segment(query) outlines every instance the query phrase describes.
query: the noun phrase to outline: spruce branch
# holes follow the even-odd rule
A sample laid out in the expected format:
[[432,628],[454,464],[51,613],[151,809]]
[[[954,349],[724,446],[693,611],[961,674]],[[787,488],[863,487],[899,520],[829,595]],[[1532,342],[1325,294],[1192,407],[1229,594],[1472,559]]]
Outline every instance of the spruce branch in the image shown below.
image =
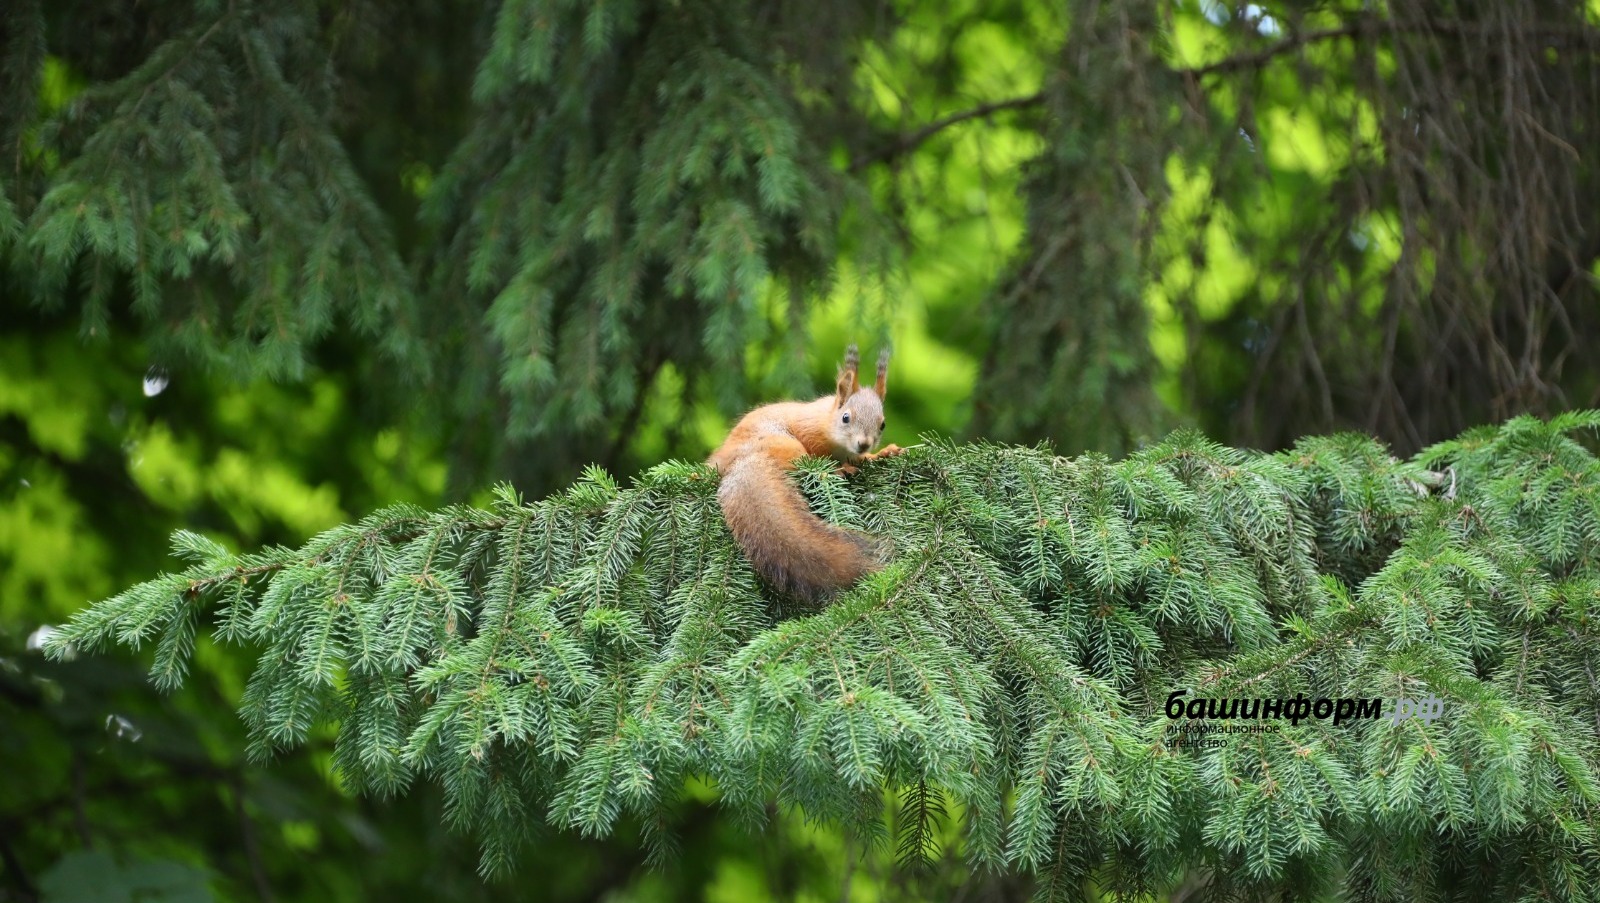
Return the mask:
[[[422,778],[443,785],[450,824],[480,836],[486,873],[509,869],[533,821],[604,835],[624,820],[643,825],[653,857],[673,849],[673,812],[686,780],[709,778],[726,808],[757,824],[774,800],[847,825],[856,836],[884,837],[882,794],[907,787],[893,819],[896,849],[907,864],[935,856],[948,813],[961,815],[961,853],[973,862],[1039,871],[1041,891],[1079,887],[1093,874],[1137,888],[1202,867],[1218,892],[1264,894],[1308,872],[1345,875],[1357,860],[1388,869],[1374,846],[1423,850],[1405,866],[1425,886],[1447,886],[1464,860],[1495,873],[1494,891],[1539,886],[1552,866],[1540,855],[1486,855],[1562,847],[1580,872],[1600,867],[1590,823],[1600,803],[1600,688],[1589,600],[1600,594],[1600,462],[1572,433],[1600,429],[1600,412],[1484,427],[1402,462],[1364,436],[1312,437],[1274,456],[1235,450],[1180,432],[1124,460],[936,440],[844,478],[811,461],[796,479],[818,512],[889,537],[897,557],[823,609],[799,609],[760,586],[724,526],[707,467],[668,461],[623,486],[595,468],[566,492],[530,504],[503,488],[490,509],[393,507],[317,536],[301,548],[235,554],[192,532],[174,535],[174,550],[193,563],[81,611],[51,642],[52,652],[154,642],[153,680],[164,688],[181,684],[196,632],[209,614],[220,637],[262,650],[241,705],[257,757],[299,746],[317,726],[336,726],[335,765],[356,791],[395,795]],[[1183,744],[1180,723],[1273,727],[1197,749]],[[1395,699],[1438,698],[1446,716],[1391,724]],[[1312,700],[1347,702],[1338,719],[1313,714]]]

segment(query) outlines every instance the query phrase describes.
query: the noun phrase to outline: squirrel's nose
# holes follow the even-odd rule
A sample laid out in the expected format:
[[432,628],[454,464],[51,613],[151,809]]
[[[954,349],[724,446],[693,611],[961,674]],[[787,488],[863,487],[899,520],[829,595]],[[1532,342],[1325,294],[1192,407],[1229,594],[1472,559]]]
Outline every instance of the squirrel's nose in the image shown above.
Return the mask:
[[868,450],[870,443],[866,440],[860,440],[857,444],[859,451],[864,452]]

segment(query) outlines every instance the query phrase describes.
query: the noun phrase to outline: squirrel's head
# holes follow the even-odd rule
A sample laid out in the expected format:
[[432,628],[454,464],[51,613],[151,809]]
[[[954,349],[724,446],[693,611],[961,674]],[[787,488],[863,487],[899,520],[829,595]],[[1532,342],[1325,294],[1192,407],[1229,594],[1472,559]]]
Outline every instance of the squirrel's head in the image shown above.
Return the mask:
[[883,400],[885,396],[889,353],[886,348],[879,356],[875,383],[871,388],[859,385],[859,355],[857,347],[852,344],[847,349],[845,360],[838,377],[832,421],[829,431],[833,458],[844,461],[852,461],[871,451],[878,443],[885,426]]

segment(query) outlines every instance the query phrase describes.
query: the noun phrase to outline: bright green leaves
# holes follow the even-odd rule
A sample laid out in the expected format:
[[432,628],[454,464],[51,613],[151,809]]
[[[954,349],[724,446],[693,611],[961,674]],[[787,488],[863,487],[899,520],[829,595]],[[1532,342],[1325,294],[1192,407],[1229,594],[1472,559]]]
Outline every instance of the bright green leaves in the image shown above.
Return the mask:
[[[1163,398],[1216,433],[1262,447],[1283,447],[1305,432],[1362,426],[1407,452],[1474,423],[1519,411],[1552,412],[1564,397],[1585,397],[1593,378],[1561,367],[1586,341],[1564,313],[1593,302],[1581,271],[1593,264],[1596,249],[1578,226],[1593,162],[1562,147],[1595,130],[1591,93],[1593,23],[1582,4],[1498,7],[1491,17],[1469,2],[1426,4],[1429,21],[1452,23],[1446,30],[1411,28],[1418,8],[1406,3],[1228,3],[1186,0],[1164,6],[1163,41],[1152,41],[1166,68],[1182,72],[1184,100],[1146,90],[1156,79],[1110,78],[1093,87],[1093,110],[1152,109],[1166,113],[1164,140],[1122,142],[1101,157],[1136,173],[1165,169],[1151,197],[1150,242],[1142,289],[1154,315]],[[1476,312],[1516,311],[1529,336],[1495,326],[1459,334],[1455,327]],[[1126,127],[1122,115],[1082,116],[1085,145]],[[1498,70],[1484,66],[1488,47],[1498,39]],[[1549,34],[1582,35],[1572,48],[1545,36]],[[1539,123],[1526,132],[1511,123]]]

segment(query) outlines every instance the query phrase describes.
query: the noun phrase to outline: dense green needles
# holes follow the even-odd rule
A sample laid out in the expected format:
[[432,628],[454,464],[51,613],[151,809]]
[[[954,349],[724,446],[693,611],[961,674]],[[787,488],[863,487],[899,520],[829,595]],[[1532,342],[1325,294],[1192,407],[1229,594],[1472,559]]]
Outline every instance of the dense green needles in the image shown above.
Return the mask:
[[[65,628],[54,649],[153,644],[156,684],[177,686],[200,624],[262,651],[242,706],[260,756],[296,746],[321,725],[336,726],[339,776],[360,793],[395,794],[421,778],[444,785],[452,823],[481,835],[486,870],[513,865],[517,843],[544,823],[599,834],[632,817],[661,851],[671,847],[674,805],[687,778],[709,779],[726,807],[757,823],[774,800],[882,837],[884,787],[902,791],[897,840],[906,859],[935,853],[938,823],[960,819],[962,853],[978,865],[1039,869],[1042,891],[1072,893],[1087,880],[1123,890],[1167,888],[1188,869],[1209,869],[1220,890],[1354,893],[1378,899],[1584,899],[1600,868],[1594,832],[1600,789],[1600,649],[1589,613],[1600,593],[1600,463],[1570,432],[1600,426],[1600,412],[1479,429],[1402,462],[1363,436],[1311,438],[1276,456],[1242,452],[1181,432],[1122,461],[1059,458],[1042,449],[934,443],[843,480],[816,461],[798,479],[826,518],[893,537],[893,563],[822,610],[800,610],[760,589],[721,521],[709,469],[673,461],[623,488],[596,470],[567,492],[530,505],[505,488],[491,509],[392,507],[294,548],[235,554],[188,532],[173,540],[192,565],[86,609]],[[1310,719],[1192,749],[1179,746],[1162,704],[1179,689],[1199,698],[1384,698],[1441,696],[1447,708],[1439,720]]]

